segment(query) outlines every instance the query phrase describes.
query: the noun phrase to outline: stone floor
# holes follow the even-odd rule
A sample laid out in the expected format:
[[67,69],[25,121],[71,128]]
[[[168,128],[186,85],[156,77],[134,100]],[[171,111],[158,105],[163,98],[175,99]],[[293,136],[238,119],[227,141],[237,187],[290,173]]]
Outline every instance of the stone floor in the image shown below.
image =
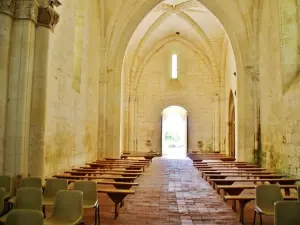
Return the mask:
[[[136,189],[135,195],[128,196],[125,200],[125,207],[120,209],[120,214],[117,220],[113,220],[113,205],[111,201],[105,194],[101,194],[99,198],[101,209],[101,224],[140,225],[153,224],[157,225],[196,224],[219,224],[234,225],[239,224],[236,215],[232,210],[216,193],[207,182],[202,179],[198,171],[192,165],[192,161],[186,158],[181,160],[177,159],[155,158],[152,163],[140,177],[135,181],[140,184]],[[86,224],[93,224],[93,215],[91,211],[85,218]]]
[[[187,158],[181,159],[155,158],[152,163],[140,177],[135,181],[140,184],[136,189],[136,194],[126,197],[124,207],[120,209],[120,214],[118,219],[114,220],[114,206],[111,200],[104,194],[100,194],[99,198],[101,210],[101,225],[108,225],[114,224],[122,225],[176,225],[182,224],[186,225],[201,224],[212,225],[216,224],[231,225],[238,225],[238,215],[231,208],[230,203],[226,203],[206,181],[202,179],[200,174],[193,166],[191,160]],[[252,224],[253,218],[253,202],[247,204],[245,212],[245,224]],[[84,219],[86,225],[90,225],[94,224],[94,215],[93,210],[87,210]],[[273,218],[264,218],[264,225],[269,225],[273,224]],[[102,188],[111,188],[106,185]]]

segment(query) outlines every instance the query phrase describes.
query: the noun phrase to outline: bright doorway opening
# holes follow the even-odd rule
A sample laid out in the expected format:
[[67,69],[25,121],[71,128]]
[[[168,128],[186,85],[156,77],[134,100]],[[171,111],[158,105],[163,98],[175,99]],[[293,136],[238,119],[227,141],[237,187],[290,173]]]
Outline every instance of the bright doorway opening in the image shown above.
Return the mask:
[[182,158],[186,157],[187,149],[187,112],[184,108],[177,106],[169,106],[163,110],[162,115],[162,155],[168,158]]

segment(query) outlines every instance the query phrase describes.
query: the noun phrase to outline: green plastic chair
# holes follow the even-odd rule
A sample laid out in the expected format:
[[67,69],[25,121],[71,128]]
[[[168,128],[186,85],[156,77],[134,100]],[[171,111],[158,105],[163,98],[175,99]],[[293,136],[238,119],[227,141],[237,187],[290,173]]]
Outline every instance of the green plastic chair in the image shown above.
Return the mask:
[[55,202],[56,196],[58,191],[63,190],[67,190],[68,188],[68,183],[67,179],[47,179],[44,192],[43,205],[43,212],[46,218],[45,206],[53,206]]
[[11,176],[7,175],[0,175],[0,187],[6,188],[5,189],[5,195],[4,199],[6,200],[10,198],[12,194],[12,180]]
[[275,225],[296,225],[300,224],[300,202],[298,201],[280,201],[275,203]]
[[267,215],[274,215],[274,203],[278,201],[282,201],[283,199],[282,192],[281,194],[280,186],[273,184],[263,184],[261,185],[257,185],[256,190],[256,206],[254,210],[254,216],[253,225],[255,224],[256,220],[256,213],[258,213],[260,217],[260,224],[262,225],[262,214]]
[[95,225],[100,225],[100,211],[98,201],[97,189],[97,185],[96,182],[92,181],[78,181],[74,182],[74,189],[83,192],[83,208],[88,209],[94,208],[95,212],[94,216],[95,220]]
[[0,216],[2,216],[4,209],[4,204],[5,190],[4,188],[0,188]]
[[75,190],[69,190],[71,191],[63,190],[62,191],[58,191],[57,194],[54,206],[52,215],[49,217],[45,219],[45,225],[58,225],[56,224],[65,225],[71,225],[84,224],[83,219],[83,192]]
[[14,209],[8,213],[7,219],[5,223],[5,225],[44,225],[44,221],[42,212],[34,210],[18,209]]
[[[40,211],[42,210],[42,200],[43,198],[42,189],[29,187],[26,187],[18,189],[16,197],[16,200],[12,210],[19,209],[26,209]],[[8,214],[6,214],[0,218],[0,223],[4,224],[7,219]]]
[[[35,177],[26,177],[21,179],[19,188],[27,187],[42,188],[42,182],[41,178]],[[9,199],[9,204],[13,205],[14,204],[16,200],[16,196]]]
[[298,195],[298,201],[300,201],[300,186],[297,187]]

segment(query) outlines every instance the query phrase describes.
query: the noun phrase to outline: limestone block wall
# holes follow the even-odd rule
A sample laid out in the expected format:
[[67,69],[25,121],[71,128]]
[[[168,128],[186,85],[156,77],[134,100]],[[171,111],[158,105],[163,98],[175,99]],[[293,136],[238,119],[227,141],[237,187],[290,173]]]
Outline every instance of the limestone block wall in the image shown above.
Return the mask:
[[[99,28],[98,0],[87,1],[65,1],[63,5],[57,9],[58,13],[62,16],[60,22],[55,29],[50,41],[47,96],[47,101],[45,145],[45,177],[53,173],[70,168],[72,166],[80,164],[96,159],[98,152],[98,127],[99,65],[97,62],[99,59]],[[81,50],[81,54],[77,53]]]
[[[222,99],[221,103],[222,107],[221,115],[220,115],[222,119],[221,128],[221,133],[222,149],[227,153],[229,152],[228,137],[229,128],[228,124],[229,120],[229,102],[230,92],[232,92],[234,97],[234,102],[235,106],[237,105],[237,101],[236,97],[237,93],[237,78],[238,74],[237,74],[235,57],[232,48],[230,41],[227,39],[225,43],[224,50],[224,55],[225,53],[226,57],[224,60],[225,64],[224,66],[225,66],[224,70],[222,71],[224,75],[221,75],[221,78],[223,78],[225,83],[224,88],[222,94]],[[238,125],[238,121],[236,121],[236,129]],[[237,154],[237,150],[236,148],[236,152]],[[236,112],[236,107],[235,110]],[[237,114],[236,117],[237,119]]]
[[[125,141],[125,150],[146,152],[150,149],[146,144],[147,139],[151,140],[152,144],[151,149],[161,151],[161,113],[167,107],[173,105],[177,105],[186,109],[188,114],[188,150],[197,150],[197,142],[201,140],[204,144],[203,149],[208,150],[213,150],[213,130],[214,110],[213,97],[215,93],[212,75],[205,64],[194,51],[181,43],[177,41],[172,41],[159,50],[149,61],[142,72],[136,87],[131,83],[129,86],[131,99],[135,99],[134,104],[134,110],[129,111],[129,114],[133,113],[135,114],[128,117],[132,119],[125,123],[128,136]],[[171,59],[172,53],[178,54],[178,80],[171,80]]]
[[299,112],[299,98],[300,94],[299,87],[299,76],[297,70],[297,63],[299,63],[297,56],[297,41],[299,37],[295,31],[297,30],[297,6],[295,1],[283,1],[279,0],[276,5],[269,1],[265,1],[263,5],[264,12],[261,21],[261,27],[269,27],[269,29],[260,29],[260,71],[261,93],[261,124],[262,130],[261,157],[263,166],[278,170],[293,176],[298,176],[300,175],[299,124],[300,115]]

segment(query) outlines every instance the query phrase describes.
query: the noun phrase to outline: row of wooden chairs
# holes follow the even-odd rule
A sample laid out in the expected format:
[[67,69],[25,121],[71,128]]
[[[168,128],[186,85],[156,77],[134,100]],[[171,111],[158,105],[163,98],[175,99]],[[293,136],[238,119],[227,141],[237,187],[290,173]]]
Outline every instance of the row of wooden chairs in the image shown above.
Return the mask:
[[279,184],[280,188],[284,189],[286,195],[282,197],[286,200],[295,200],[298,198],[294,196],[289,196],[290,192],[290,189],[296,189],[297,187],[296,182],[300,181],[300,179],[294,178],[286,178],[285,175],[278,174],[273,171],[269,171],[264,168],[260,168],[253,164],[246,162],[236,162],[232,161],[228,162],[222,161],[200,161],[194,160],[194,166],[202,173],[202,177],[206,179],[218,192],[219,194],[224,193],[224,201],[233,200],[233,208],[236,212],[236,201],[240,202],[239,203],[240,209],[240,222],[244,224],[244,208],[247,203],[251,201],[256,199],[256,197],[251,195],[240,195],[243,190],[248,189],[254,189],[258,186],[254,185],[231,185],[237,182],[245,182],[264,183]]

